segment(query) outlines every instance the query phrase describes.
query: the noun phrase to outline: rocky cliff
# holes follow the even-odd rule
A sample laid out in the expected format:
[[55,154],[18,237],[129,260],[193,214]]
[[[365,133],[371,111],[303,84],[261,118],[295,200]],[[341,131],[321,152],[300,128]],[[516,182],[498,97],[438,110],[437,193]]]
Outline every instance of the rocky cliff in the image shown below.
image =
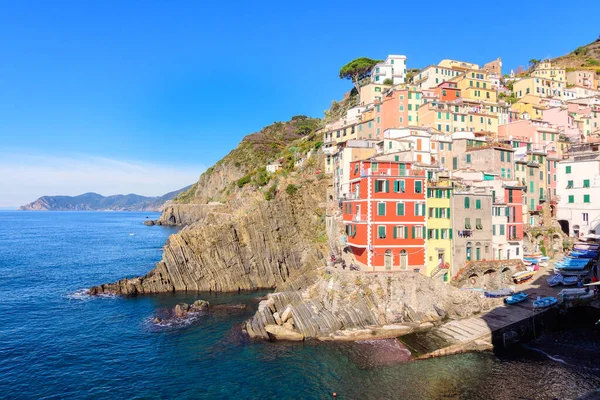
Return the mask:
[[488,309],[502,300],[485,298],[478,293],[464,291],[414,272],[390,274],[374,274],[327,268],[282,286],[282,291],[268,295],[267,299],[260,303],[258,311],[252,319],[247,321],[244,328],[252,338],[302,340],[306,338],[325,340],[359,340],[373,338],[394,337],[421,329],[425,329],[446,318],[464,318]]

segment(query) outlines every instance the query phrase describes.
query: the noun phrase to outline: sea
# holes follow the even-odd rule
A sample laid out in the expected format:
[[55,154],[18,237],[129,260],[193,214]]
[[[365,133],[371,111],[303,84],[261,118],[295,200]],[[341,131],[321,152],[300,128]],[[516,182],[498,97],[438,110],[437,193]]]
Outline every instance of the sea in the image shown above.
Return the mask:
[[[158,218],[156,213],[99,212],[34,212],[0,211],[0,399],[334,399],[369,399],[573,399],[600,388],[600,336],[590,323],[581,323],[577,328],[547,333],[533,342],[504,351],[465,354],[412,362],[410,352],[395,340],[348,343],[291,343],[252,341],[242,332],[241,324],[254,313],[264,292],[234,294],[184,293],[127,297],[112,296],[92,297],[84,293],[90,286],[147,273],[161,257],[162,247],[175,229],[143,225],[144,220]],[[154,316],[166,314],[178,302],[204,299],[214,304],[248,304],[247,311],[205,314],[181,321],[154,323]]]

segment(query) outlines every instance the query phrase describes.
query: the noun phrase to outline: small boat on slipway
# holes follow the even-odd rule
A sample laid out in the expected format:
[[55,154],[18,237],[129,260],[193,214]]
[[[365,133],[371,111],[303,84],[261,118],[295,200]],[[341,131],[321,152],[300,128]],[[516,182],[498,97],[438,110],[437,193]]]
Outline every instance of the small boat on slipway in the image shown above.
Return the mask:
[[507,297],[504,300],[505,303],[511,305],[519,303],[526,301],[529,297],[530,296],[526,293],[520,292]]
[[563,279],[564,279],[563,275],[559,274],[555,274],[547,280],[549,286],[552,287],[559,286],[557,285],[563,284]]
[[513,287],[507,287],[509,288],[498,289],[500,290],[487,291],[484,293],[486,297],[492,298],[505,297],[510,295],[514,293],[515,288]]
[[588,288],[577,288],[575,289],[564,289],[558,294],[558,298],[561,302],[574,300],[583,301],[592,299],[594,296],[594,292]]
[[534,276],[535,272],[536,271],[521,271],[523,272],[518,272],[512,275],[512,278],[516,284],[520,284],[530,279]]
[[549,307],[554,305],[557,304],[558,300],[554,297],[544,297],[546,298],[541,298],[534,301],[533,304],[534,309],[540,309]]

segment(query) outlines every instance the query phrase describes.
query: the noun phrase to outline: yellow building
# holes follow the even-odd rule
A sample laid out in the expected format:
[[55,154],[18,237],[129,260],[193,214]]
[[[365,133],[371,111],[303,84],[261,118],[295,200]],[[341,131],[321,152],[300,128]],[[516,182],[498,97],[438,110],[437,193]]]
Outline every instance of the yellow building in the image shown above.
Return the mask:
[[[511,107],[511,111],[518,113],[520,119],[524,119],[543,120],[543,111],[547,108],[540,104],[540,98],[536,96],[527,95],[515,103]],[[529,118],[525,117],[525,112],[528,117]]]
[[541,78],[545,78],[555,80],[561,82],[566,82],[566,74],[564,68],[560,68],[556,66],[549,62],[543,62],[538,64],[532,74],[532,76]]
[[497,92],[495,88],[493,88],[491,82],[488,78],[488,72],[481,70],[468,70],[465,74],[451,80],[451,82],[455,82],[461,91],[461,98],[468,99],[497,103]]
[[370,83],[360,87],[359,97],[359,101],[358,105],[366,106],[372,104],[376,101],[383,101],[384,96],[386,91],[392,87],[392,85],[387,85],[375,83]]
[[419,109],[418,114],[419,125],[433,128],[445,134],[464,131],[473,132],[485,132],[498,133],[498,107],[497,103],[478,102],[466,99],[460,101],[446,102],[433,102],[422,105]]
[[566,82],[562,82],[557,80],[547,78],[535,77],[530,77],[523,78],[513,83],[513,92],[517,98],[521,98],[527,95],[531,95],[541,97],[546,97],[563,98],[566,87]]
[[452,235],[451,203],[452,189],[452,183],[448,178],[434,181],[428,183],[428,190],[426,202],[427,214],[426,267],[425,276],[438,277],[444,276],[444,281],[448,281],[450,277],[449,273],[452,269],[452,244],[453,240]]

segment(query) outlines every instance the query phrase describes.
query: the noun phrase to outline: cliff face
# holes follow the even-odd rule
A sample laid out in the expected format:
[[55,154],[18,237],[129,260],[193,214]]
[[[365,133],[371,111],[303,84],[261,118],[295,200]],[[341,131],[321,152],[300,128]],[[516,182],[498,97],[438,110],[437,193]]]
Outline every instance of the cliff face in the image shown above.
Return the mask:
[[128,294],[180,291],[231,291],[273,288],[282,283],[324,263],[324,245],[318,242],[317,232],[322,232],[326,181],[313,177],[306,180],[296,193],[290,195],[281,190],[271,202],[247,192],[249,199],[246,208],[227,213],[222,210],[213,214],[205,210],[197,214],[202,219],[171,236],[164,248],[163,258],[152,271],[145,276],[132,279],[125,279],[115,283],[102,285],[90,289],[91,294],[107,293]]

